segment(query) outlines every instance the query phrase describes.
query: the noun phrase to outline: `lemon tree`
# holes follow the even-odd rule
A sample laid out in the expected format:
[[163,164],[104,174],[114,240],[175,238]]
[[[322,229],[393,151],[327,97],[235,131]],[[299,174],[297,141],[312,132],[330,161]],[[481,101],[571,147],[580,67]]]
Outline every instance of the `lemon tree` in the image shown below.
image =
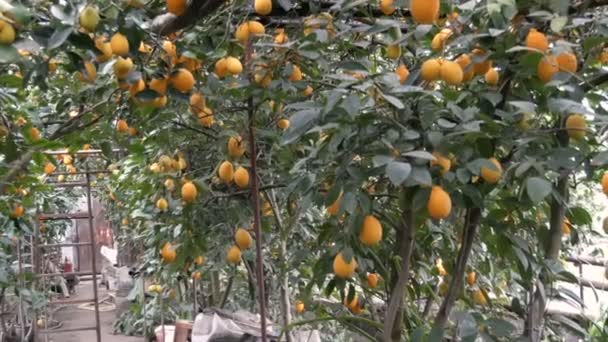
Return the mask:
[[[122,250],[132,251],[130,261],[153,283],[154,300],[145,318],[140,307],[134,324],[190,314],[165,303],[190,303],[192,287],[197,287],[206,306],[255,307],[281,323],[285,334],[297,325],[329,323],[373,340],[418,340],[449,336],[514,339],[518,334],[537,342],[544,337],[559,340],[563,330],[585,336],[588,326],[559,315],[545,314],[549,296],[581,300],[575,294],[552,286],[558,281],[577,282],[560,261],[563,255],[590,233],[591,207],[572,199],[580,191],[607,191],[608,179],[601,172],[608,159],[604,140],[607,54],[603,1],[402,1],[340,2],[175,0],[144,2],[133,0],[71,4],[39,2],[26,5],[0,2],[0,112],[2,213],[7,232],[29,233],[20,226],[35,219],[35,208],[48,192],[42,185],[55,170],[75,171],[83,166],[69,152],[93,148],[102,150],[109,175],[96,180]],[[69,149],[59,161],[44,155],[45,149]]]

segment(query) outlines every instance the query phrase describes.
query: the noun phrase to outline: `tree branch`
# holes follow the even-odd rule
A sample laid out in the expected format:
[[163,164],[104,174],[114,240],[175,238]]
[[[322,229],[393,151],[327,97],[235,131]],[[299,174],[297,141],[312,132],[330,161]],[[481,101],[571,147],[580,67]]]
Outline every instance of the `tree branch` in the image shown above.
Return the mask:
[[435,318],[434,326],[438,328],[444,328],[447,322],[449,315],[456,300],[459,290],[462,286],[468,260],[469,256],[471,252],[476,233],[481,219],[481,208],[470,208],[466,210],[463,243],[459,251],[456,264],[453,271],[452,280],[449,285],[448,291]]
[[150,31],[159,35],[167,35],[178,31],[194,24],[199,20],[207,16],[216,10],[224,4],[224,0],[192,0],[190,5],[182,16],[177,16],[170,13],[166,13],[155,17],[149,25],[149,29]]
[[414,247],[414,235],[415,229],[414,214],[409,203],[404,203],[403,213],[402,215],[401,226],[398,230],[397,245],[401,259],[401,268],[398,273],[398,279],[392,288],[389,302],[383,328],[383,341],[388,342],[394,340],[400,341],[401,327],[400,323],[402,320],[402,313],[403,297],[405,292],[405,288],[409,280],[410,264],[411,257]]

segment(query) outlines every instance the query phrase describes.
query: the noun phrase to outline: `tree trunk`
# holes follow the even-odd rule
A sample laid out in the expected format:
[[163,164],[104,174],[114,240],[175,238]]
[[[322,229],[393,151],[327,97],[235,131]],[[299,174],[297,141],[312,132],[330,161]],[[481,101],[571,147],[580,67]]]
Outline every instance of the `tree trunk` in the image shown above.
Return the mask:
[[406,286],[409,280],[410,260],[414,247],[414,235],[415,229],[414,214],[409,199],[404,199],[401,206],[402,212],[401,225],[397,230],[396,247],[398,254],[401,258],[401,268],[398,272],[394,271],[393,273],[388,306],[385,318],[383,330],[383,339],[385,342],[396,341],[400,341],[402,328],[403,316],[403,299]]
[[[565,207],[564,203],[568,203],[568,174],[563,174],[560,177],[556,186],[556,192],[560,195],[564,202],[557,199],[553,198],[551,202],[550,225],[550,234],[548,243],[545,252],[545,260],[550,260],[554,261],[558,260],[561,248],[562,232],[562,227],[565,215]],[[541,274],[540,279],[536,281],[536,286],[533,287],[534,291],[528,309],[528,315],[525,328],[525,335],[532,342],[539,342],[542,337],[544,322],[544,317],[546,306],[546,295],[545,290],[547,283],[546,275]]]
[[445,327],[458,294],[462,286],[467,264],[481,217],[481,208],[470,208],[466,210],[463,242],[459,251],[456,264],[454,268],[452,278],[446,295],[435,318],[434,326],[441,329]]

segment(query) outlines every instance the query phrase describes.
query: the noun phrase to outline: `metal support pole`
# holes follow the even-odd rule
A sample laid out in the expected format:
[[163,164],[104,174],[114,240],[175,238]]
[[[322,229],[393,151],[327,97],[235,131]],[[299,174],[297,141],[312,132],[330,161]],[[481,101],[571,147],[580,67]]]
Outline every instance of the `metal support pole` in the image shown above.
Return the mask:
[[92,208],[91,181],[89,172],[86,175],[86,180],[87,184],[86,188],[87,192],[87,202],[88,216],[89,228],[91,243],[91,254],[93,279],[93,284],[94,304],[95,312],[96,330],[97,342],[101,342],[100,320],[99,313],[98,291],[96,258],[97,248],[95,232],[93,225],[93,212]]

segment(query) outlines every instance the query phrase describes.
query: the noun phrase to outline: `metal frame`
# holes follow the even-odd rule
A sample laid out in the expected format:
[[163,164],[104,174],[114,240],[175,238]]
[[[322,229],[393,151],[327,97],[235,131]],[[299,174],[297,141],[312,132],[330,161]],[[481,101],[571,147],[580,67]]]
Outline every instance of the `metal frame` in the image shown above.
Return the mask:
[[[44,287],[47,278],[55,276],[75,275],[77,276],[88,275],[92,275],[93,298],[84,300],[61,300],[51,301],[49,305],[63,305],[87,303],[93,301],[94,305],[95,321],[95,326],[91,326],[75,328],[51,330],[47,329],[39,329],[36,323],[38,318],[36,314],[32,323],[34,331],[34,340],[41,334],[45,335],[45,340],[48,340],[49,335],[58,333],[95,330],[97,342],[101,342],[101,329],[99,307],[99,300],[97,276],[97,245],[93,219],[91,183],[91,174],[108,173],[108,170],[89,170],[87,164],[85,164],[85,170],[80,172],[73,173],[61,172],[52,173],[52,175],[85,175],[87,181],[65,182],[61,183],[57,182],[48,182],[47,184],[56,188],[63,187],[86,187],[87,208],[87,212],[80,212],[64,214],[62,213],[49,213],[39,214],[32,239],[32,262],[33,268],[37,281],[41,281]],[[41,273],[41,257],[44,253],[44,248],[63,247],[71,247],[76,247],[78,255],[80,247],[90,247],[92,251],[91,256],[91,272]],[[87,219],[89,224],[90,242],[84,242],[47,244],[39,244],[40,222],[50,220],[73,220],[75,219]],[[85,157],[93,156],[101,154],[102,150],[82,150],[72,154],[79,155]],[[71,154],[66,150],[60,150],[56,151],[45,151],[45,155],[54,155]],[[111,152],[121,152],[122,150],[115,149]],[[48,319],[45,319],[45,328],[47,328]]]

